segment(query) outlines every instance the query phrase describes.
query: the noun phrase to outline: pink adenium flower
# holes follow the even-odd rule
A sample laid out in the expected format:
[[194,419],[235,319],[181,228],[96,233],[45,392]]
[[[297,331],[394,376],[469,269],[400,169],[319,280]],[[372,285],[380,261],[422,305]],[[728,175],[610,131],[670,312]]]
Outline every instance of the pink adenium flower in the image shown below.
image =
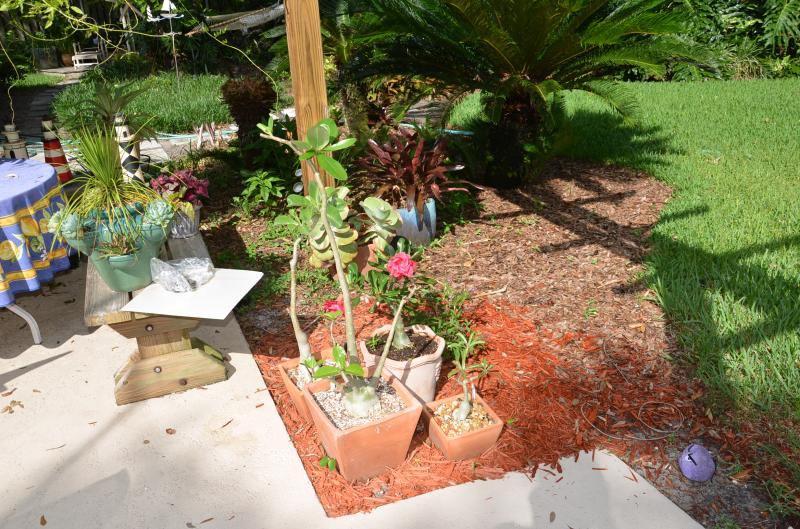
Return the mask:
[[413,277],[417,266],[416,262],[412,260],[411,256],[404,252],[399,252],[391,257],[387,263],[386,267],[390,275],[396,279],[409,278]]
[[342,300],[329,300],[324,303],[323,307],[323,311],[327,313],[344,312],[344,306]]

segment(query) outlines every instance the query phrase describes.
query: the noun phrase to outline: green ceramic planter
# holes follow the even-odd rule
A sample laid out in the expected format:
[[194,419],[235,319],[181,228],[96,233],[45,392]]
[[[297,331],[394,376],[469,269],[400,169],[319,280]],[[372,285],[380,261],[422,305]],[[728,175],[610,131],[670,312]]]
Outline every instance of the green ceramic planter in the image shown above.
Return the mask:
[[[129,209],[131,222],[119,221],[109,223],[105,214],[101,212],[85,222],[83,226],[83,237],[76,239],[66,238],[67,244],[89,256],[98,273],[111,290],[118,292],[129,292],[143,288],[152,282],[150,267],[151,259],[159,256],[161,248],[166,238],[167,232],[164,228],[150,224],[142,224],[143,218],[140,210]],[[99,250],[100,246],[113,240],[115,233],[138,233],[137,252],[127,255],[103,256]]]
[[118,292],[129,292],[143,288],[150,284],[152,280],[150,269],[150,260],[158,255],[159,246],[143,243],[137,253],[117,256],[103,256],[96,250],[89,256],[99,274],[111,290]]

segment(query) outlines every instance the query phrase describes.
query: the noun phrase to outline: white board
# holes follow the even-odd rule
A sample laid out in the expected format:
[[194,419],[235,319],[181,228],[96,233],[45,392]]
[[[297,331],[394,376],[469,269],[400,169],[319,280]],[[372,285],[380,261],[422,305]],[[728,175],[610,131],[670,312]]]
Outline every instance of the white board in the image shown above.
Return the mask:
[[120,310],[132,312],[192,318],[221,320],[225,319],[237,304],[260,279],[264,274],[260,272],[218,268],[210,281],[193,292],[179,293],[169,292],[159,285],[154,283],[142,290],[126,305]]

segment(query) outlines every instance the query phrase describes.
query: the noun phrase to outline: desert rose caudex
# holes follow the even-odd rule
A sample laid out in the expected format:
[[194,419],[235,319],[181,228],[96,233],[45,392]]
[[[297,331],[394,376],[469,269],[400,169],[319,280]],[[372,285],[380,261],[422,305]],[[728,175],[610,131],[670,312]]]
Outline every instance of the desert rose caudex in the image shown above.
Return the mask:
[[[302,160],[307,161],[313,176],[309,194],[318,201],[319,217],[329,242],[342,296],[342,306],[345,319],[346,351],[349,361],[348,365],[339,347],[334,347],[335,366],[321,366],[314,372],[315,377],[341,376],[345,380],[344,391],[344,404],[350,414],[357,417],[367,416],[379,402],[376,392],[376,388],[393,339],[394,332],[403,307],[415,290],[413,286],[397,307],[392,327],[385,348],[371,379],[367,380],[363,377],[357,350],[355,328],[350,290],[341,253],[328,211],[329,193],[322,181],[321,171],[325,171],[339,181],[347,179],[347,173],[340,163],[327,154],[351,147],[356,141],[351,138],[338,141],[338,128],[333,120],[325,119],[308,130],[305,141],[284,139],[273,135],[273,119],[266,124],[260,124],[261,137],[280,143],[288,147]],[[292,321],[302,356],[307,338],[296,321],[294,302],[290,308],[294,316]],[[293,259],[296,267],[297,241],[294,248]],[[303,197],[297,197],[303,203]]]
[[296,279],[296,273],[298,258],[299,246],[302,240],[298,238],[294,241],[292,257],[290,261],[290,316],[293,329],[298,347],[299,355],[299,366],[305,366],[308,359],[312,358],[311,350],[307,334],[302,330],[297,316],[296,303],[297,294]]

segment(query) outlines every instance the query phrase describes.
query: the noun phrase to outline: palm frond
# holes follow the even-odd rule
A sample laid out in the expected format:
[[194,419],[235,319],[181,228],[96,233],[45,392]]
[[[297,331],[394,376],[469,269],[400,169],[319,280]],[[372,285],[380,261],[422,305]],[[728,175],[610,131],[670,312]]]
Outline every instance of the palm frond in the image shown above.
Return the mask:
[[797,43],[800,39],[800,0],[771,0],[767,2],[767,10],[764,22],[764,42],[774,50],[779,48],[784,50],[790,46],[792,42]]
[[603,80],[594,80],[583,83],[576,88],[596,96],[618,113],[625,119],[630,119],[637,113],[639,105],[633,93],[620,83]]

